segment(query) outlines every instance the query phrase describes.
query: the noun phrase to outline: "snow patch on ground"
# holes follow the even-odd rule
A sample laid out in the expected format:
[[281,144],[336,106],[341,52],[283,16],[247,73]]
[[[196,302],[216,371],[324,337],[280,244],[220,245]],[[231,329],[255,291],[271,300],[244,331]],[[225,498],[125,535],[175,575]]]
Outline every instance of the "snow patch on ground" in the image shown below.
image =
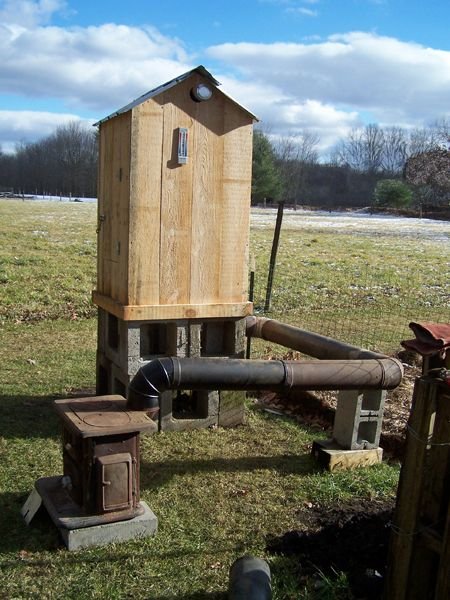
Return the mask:
[[[372,235],[402,235],[415,238],[439,240],[450,245],[450,222],[438,220],[398,217],[387,215],[371,214],[367,212],[337,212],[313,211],[285,209],[283,216],[282,229],[332,230],[338,233],[354,233]],[[253,208],[251,212],[251,223],[253,227],[258,228],[275,227],[277,209],[263,209]]]

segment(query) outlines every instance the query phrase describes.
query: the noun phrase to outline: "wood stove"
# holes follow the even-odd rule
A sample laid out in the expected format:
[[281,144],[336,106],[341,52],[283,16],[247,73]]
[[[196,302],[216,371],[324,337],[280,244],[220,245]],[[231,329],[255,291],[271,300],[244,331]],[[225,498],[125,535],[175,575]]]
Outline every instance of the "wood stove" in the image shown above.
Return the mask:
[[126,401],[122,396],[109,395],[95,397],[55,400],[55,408],[62,421],[63,476],[43,478],[36,482],[36,487],[51,517],[58,526],[71,529],[130,519],[143,514],[143,509],[140,505],[139,473],[140,469],[139,446],[139,432],[154,432],[158,427],[144,412],[126,410]]

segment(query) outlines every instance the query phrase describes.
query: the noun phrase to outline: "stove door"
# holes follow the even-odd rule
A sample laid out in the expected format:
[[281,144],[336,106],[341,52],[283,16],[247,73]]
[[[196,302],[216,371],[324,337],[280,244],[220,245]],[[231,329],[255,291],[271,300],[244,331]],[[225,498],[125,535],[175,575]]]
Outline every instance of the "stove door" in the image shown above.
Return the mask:
[[97,457],[96,461],[97,467],[97,480],[99,487],[97,494],[98,509],[100,513],[130,509],[133,507],[134,471],[132,457],[130,453],[120,453]]

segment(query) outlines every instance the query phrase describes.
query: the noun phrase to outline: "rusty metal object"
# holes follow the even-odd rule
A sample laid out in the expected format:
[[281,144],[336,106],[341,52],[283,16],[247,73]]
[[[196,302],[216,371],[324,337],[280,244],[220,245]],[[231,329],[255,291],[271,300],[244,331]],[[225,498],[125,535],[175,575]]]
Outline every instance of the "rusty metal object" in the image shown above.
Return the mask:
[[121,396],[104,396],[100,397],[60,400],[55,401],[55,408],[61,419],[63,427],[63,476],[59,478],[51,478],[50,482],[45,479],[40,485],[45,487],[40,491],[42,498],[49,496],[50,500],[48,509],[53,511],[60,527],[71,529],[92,525],[129,519],[143,513],[139,503],[139,433],[143,431],[156,431],[156,425],[145,413],[132,411],[126,406],[126,400]]
[[246,319],[247,330],[246,333],[248,337],[256,337],[285,346],[309,356],[321,359],[348,359],[352,360],[356,359],[387,358],[385,355],[362,349],[352,345],[324,336],[270,319],[252,316]]
[[348,360],[298,361],[221,359],[211,358],[164,358],[152,360],[140,370],[130,383],[127,406],[132,410],[146,410],[158,406],[160,393],[170,389],[266,390],[280,391],[294,389],[300,390],[379,389],[393,389],[401,382],[403,372],[401,363],[395,359],[379,356],[375,358]]

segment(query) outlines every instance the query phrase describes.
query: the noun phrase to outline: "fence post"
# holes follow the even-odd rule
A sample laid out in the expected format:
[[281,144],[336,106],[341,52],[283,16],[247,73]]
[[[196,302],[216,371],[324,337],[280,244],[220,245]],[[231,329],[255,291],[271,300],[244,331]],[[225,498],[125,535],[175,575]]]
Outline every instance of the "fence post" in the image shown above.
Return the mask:
[[278,201],[278,210],[271,253],[270,260],[268,278],[267,286],[265,303],[264,308],[264,312],[268,312],[270,310],[272,290],[273,280],[274,273],[279,242],[284,206],[284,201]]

